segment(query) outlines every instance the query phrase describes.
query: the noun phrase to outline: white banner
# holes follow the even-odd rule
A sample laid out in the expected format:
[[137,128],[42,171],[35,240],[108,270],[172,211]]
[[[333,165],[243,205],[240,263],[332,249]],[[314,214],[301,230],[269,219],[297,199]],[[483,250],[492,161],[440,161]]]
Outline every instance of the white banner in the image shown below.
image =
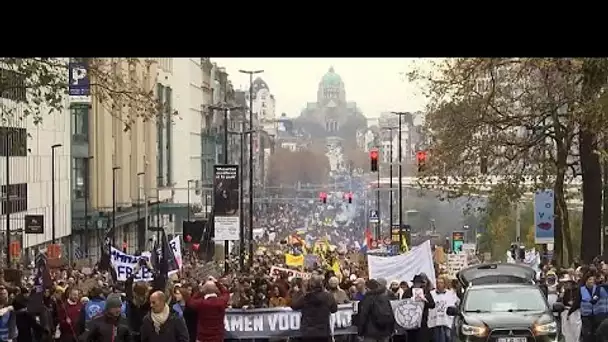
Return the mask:
[[[181,270],[183,263],[182,258],[182,254],[181,241],[180,236],[175,236],[169,243],[173,251],[173,253],[175,257],[176,262],[180,270]],[[169,276],[170,275],[177,272],[177,270],[171,272],[169,272]]]
[[311,278],[311,274],[309,273],[299,271],[275,266],[272,266],[270,270],[270,275],[274,277],[279,277],[281,273],[287,273],[288,277],[288,279],[290,282],[292,278],[296,278],[307,279]]
[[[133,271],[141,259],[149,260],[149,256],[141,255],[143,256],[135,256],[127,254],[111,246],[111,263],[116,273],[118,281],[125,281],[134,273]],[[151,281],[153,278],[153,273],[147,267],[142,265],[138,273],[136,274],[134,279],[136,282],[141,281]]]
[[433,261],[433,257],[429,239],[420,245],[413,248],[407,253],[396,256],[388,257],[384,257],[368,255],[369,278],[383,278],[390,282],[394,280],[411,282],[414,276],[421,273],[425,273],[434,286],[435,282],[435,271]]

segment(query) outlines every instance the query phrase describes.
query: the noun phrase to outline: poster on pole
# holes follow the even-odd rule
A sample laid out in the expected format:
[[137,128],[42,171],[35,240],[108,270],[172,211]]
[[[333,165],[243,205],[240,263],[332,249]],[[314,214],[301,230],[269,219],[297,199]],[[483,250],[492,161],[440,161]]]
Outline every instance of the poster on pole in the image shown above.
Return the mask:
[[239,240],[240,213],[239,202],[239,180],[238,165],[214,165],[214,172],[214,240],[219,241]]
[[86,65],[85,63],[75,62],[69,62],[69,96],[90,96],[90,83]]
[[534,208],[535,244],[545,244],[554,243],[554,192],[550,189],[536,191],[534,197]]

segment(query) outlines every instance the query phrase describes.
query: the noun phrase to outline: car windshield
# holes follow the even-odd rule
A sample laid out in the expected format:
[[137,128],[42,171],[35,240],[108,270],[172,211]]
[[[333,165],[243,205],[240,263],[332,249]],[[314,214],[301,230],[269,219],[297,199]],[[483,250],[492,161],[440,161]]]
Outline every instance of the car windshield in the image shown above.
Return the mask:
[[502,287],[498,288],[471,288],[468,292],[465,301],[464,312],[513,312],[536,311],[543,311],[547,310],[547,305],[541,292],[540,289],[532,287],[515,287],[511,288],[507,287]]

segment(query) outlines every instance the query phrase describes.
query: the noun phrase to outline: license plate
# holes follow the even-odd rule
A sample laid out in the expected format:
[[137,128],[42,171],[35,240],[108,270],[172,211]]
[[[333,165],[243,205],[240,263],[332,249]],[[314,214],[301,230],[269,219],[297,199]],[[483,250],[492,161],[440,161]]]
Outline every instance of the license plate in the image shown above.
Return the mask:
[[498,338],[498,341],[496,342],[527,342],[527,338],[525,337],[506,337],[504,338]]

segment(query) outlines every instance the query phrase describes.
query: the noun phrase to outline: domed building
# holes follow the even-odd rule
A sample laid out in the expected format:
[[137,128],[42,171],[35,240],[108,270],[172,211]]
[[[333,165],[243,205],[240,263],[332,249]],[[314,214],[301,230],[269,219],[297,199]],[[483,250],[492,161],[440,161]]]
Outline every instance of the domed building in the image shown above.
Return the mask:
[[296,124],[314,138],[338,137],[347,140],[354,140],[358,129],[366,127],[366,122],[365,118],[357,106],[356,102],[348,102],[346,98],[345,85],[342,79],[335,71],[331,66],[328,71],[320,80],[317,95],[317,101],[307,103],[306,108],[301,112]]

